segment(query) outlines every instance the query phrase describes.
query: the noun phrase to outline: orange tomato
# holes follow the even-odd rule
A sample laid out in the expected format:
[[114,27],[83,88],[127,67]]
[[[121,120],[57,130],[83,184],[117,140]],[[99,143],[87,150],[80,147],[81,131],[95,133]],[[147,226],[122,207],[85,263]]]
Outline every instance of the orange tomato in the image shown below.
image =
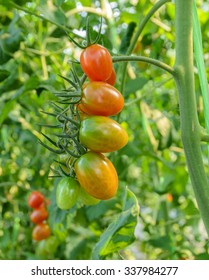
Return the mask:
[[105,200],[109,199],[115,196],[118,186],[118,178],[117,173],[113,165],[109,159],[103,155],[99,153],[92,152],[88,152],[83,155],[76,161],[75,166],[75,172],[78,180],[82,188],[89,194],[94,197],[98,199]]

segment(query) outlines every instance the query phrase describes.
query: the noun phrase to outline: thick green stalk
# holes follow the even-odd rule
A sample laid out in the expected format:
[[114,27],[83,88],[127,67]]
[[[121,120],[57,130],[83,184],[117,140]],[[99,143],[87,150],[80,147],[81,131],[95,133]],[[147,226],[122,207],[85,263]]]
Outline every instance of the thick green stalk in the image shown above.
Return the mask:
[[187,162],[188,170],[201,216],[208,234],[209,236],[209,186],[207,177],[204,170],[200,144],[201,137],[200,136],[200,126],[198,120],[196,102],[195,96],[194,79],[193,54],[192,24],[193,4],[193,0],[175,0],[176,18],[176,61],[174,69],[176,73],[175,78],[178,90],[179,96],[180,115],[182,139]]

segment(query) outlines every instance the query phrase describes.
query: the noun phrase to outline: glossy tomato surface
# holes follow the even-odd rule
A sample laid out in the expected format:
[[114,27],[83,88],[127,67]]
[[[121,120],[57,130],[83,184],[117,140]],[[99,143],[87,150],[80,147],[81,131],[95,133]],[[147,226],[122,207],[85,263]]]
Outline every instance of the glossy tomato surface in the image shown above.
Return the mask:
[[117,114],[123,109],[124,105],[124,99],[121,93],[115,88],[107,83],[103,82],[89,82],[83,89],[81,101],[79,105],[79,109],[89,115],[108,116],[112,116]]
[[66,177],[62,178],[57,187],[56,194],[56,201],[57,205],[60,209],[65,210],[69,209],[74,206],[77,201],[80,188],[80,186],[78,182],[74,179],[70,177]]
[[75,166],[75,172],[78,180],[80,184],[88,194],[98,199],[105,200],[112,198],[116,194],[118,186],[118,178],[117,173],[113,165],[109,159],[103,155],[98,153],[92,152],[88,152],[83,155],[76,161]]
[[33,223],[37,224],[42,222],[48,218],[48,212],[44,205],[42,205],[38,208],[34,209],[30,216],[30,218]]
[[36,208],[40,206],[44,201],[44,197],[42,193],[38,191],[33,191],[30,195],[28,199],[28,205],[32,208]]
[[108,152],[112,152],[120,149],[126,145],[128,141],[128,135],[124,128],[120,124],[113,120],[107,117],[99,116],[93,116],[87,118],[81,122],[81,125],[79,133],[79,139],[82,144],[87,148],[93,151],[104,153]]
[[88,76],[90,80],[95,81],[104,81],[108,79],[111,75],[113,66],[112,65],[112,59],[110,54],[108,50],[104,47],[98,44],[93,44],[82,51],[80,58],[80,62],[82,69],[87,76]]
[[48,224],[40,223],[42,224],[37,224],[34,228],[32,234],[33,241],[34,240],[39,241],[45,239],[50,236],[51,232],[50,228]]

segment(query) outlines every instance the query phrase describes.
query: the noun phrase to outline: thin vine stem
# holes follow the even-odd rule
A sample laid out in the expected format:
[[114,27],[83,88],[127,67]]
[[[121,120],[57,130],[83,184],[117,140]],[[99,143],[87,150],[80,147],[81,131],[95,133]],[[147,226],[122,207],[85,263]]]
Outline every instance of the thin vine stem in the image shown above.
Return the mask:
[[201,216],[207,232],[209,236],[209,183],[204,168],[200,143],[201,139],[201,128],[198,120],[196,99],[195,95],[193,55],[192,23],[193,15],[193,0],[175,0],[175,6],[176,16],[175,20],[176,30],[176,59],[174,68],[176,73],[175,77],[179,98],[180,119],[181,127],[181,136],[187,163],[188,171],[191,181],[198,206]]
[[[139,37],[141,34],[145,26],[150,19],[156,11],[162,7],[162,6],[168,2],[172,1],[170,0],[159,0],[151,9],[147,14],[142,20],[139,24],[136,32],[126,53],[128,55],[130,55],[134,49]],[[127,62],[123,64],[122,71],[121,88],[121,93],[123,93],[124,92],[126,75]]]
[[113,58],[112,56],[112,60],[115,64],[115,62],[119,62],[124,61],[124,62],[137,61],[145,62],[156,66],[166,71],[174,76],[175,76],[175,72],[173,68],[166,64],[158,60],[156,60],[152,58],[141,56],[114,56]]

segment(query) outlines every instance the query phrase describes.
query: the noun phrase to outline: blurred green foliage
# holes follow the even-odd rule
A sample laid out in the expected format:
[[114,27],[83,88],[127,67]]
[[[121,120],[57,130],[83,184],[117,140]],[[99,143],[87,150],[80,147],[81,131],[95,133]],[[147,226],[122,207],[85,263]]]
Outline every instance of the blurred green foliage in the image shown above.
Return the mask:
[[[156,1],[147,0],[97,1],[82,0],[78,1],[68,1],[58,0],[14,1],[19,7],[14,7],[13,2],[0,0],[0,173],[0,259],[90,259],[91,257],[98,258],[99,251],[106,259],[209,259],[207,237],[201,221],[188,175],[180,137],[178,101],[174,82],[168,74],[159,69],[141,62],[130,63],[127,69],[127,77],[124,95],[126,103],[124,110],[117,119],[128,131],[130,140],[127,146],[118,152],[112,153],[109,157],[114,164],[119,174],[120,184],[117,197],[94,206],[82,207],[78,205],[69,211],[62,211],[57,208],[55,200],[56,186],[60,178],[50,178],[50,167],[56,157],[38,143],[38,139],[45,141],[40,132],[49,133],[49,129],[40,126],[41,123],[53,124],[54,120],[48,115],[41,114],[41,110],[50,111],[52,106],[50,102],[56,100],[52,92],[62,89],[68,85],[58,75],[68,76],[71,68],[70,60],[79,59],[81,50],[69,41],[67,34],[60,26],[64,26],[78,42],[82,41],[85,36],[85,26],[87,14],[91,15],[92,37],[96,36],[99,27],[100,17],[103,16],[102,41],[113,55],[120,54],[120,47],[129,25],[137,25]],[[172,66],[175,58],[174,7],[170,2],[157,12],[145,28],[134,50],[134,54],[148,56],[165,62]],[[27,197],[32,190],[40,190],[50,199],[49,214],[49,222],[53,233],[50,239],[36,243],[31,240],[32,225],[29,219],[30,210],[27,205]],[[209,72],[208,12],[209,8],[208,1],[198,0],[197,4],[201,24],[206,67]],[[125,218],[136,221],[133,214],[134,200],[126,189],[127,186],[136,196],[141,209],[137,225],[126,223]],[[196,77],[196,89],[200,122],[204,124],[202,102],[199,83]],[[108,241],[108,228],[115,237],[118,246],[109,243],[102,254],[101,240]],[[120,234],[128,228],[129,239],[125,247],[121,245]],[[117,72],[116,88],[120,90],[121,80],[120,63],[115,65]],[[124,218],[121,229],[113,221],[119,221]],[[128,195],[130,202],[123,202]]]

